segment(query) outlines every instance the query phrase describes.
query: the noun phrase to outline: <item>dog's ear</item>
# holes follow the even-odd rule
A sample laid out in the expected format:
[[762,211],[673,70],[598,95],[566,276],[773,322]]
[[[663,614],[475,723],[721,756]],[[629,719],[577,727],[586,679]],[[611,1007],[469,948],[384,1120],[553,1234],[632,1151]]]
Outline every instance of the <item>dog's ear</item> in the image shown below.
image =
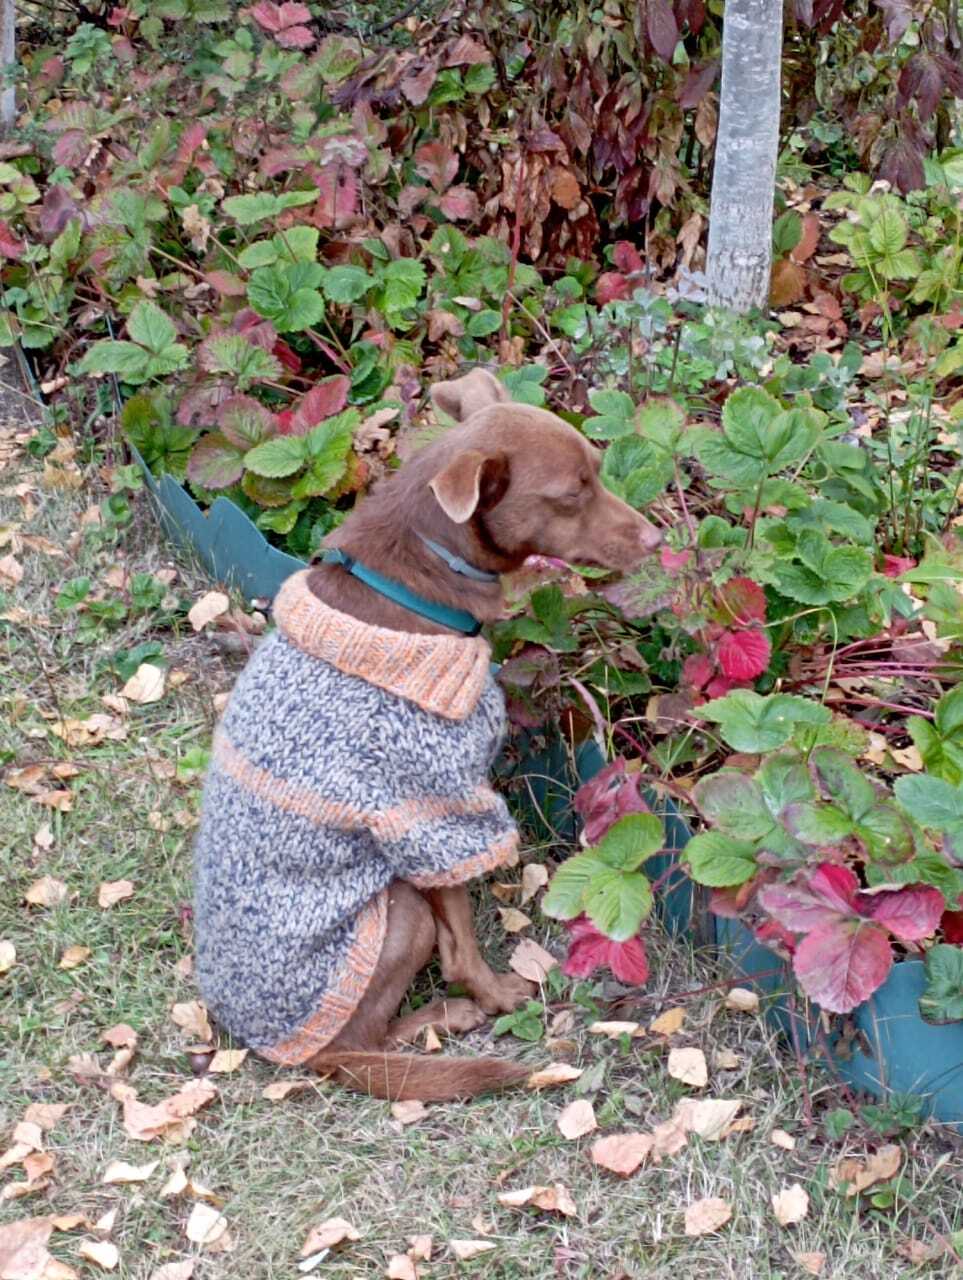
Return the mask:
[[434,405],[457,422],[462,422],[480,410],[495,404],[510,401],[507,389],[490,372],[479,368],[458,379],[435,384],[430,391]]
[[501,500],[508,488],[510,473],[509,458],[503,453],[487,455],[472,449],[458,453],[428,484],[443,511],[454,523],[465,524],[475,513],[490,510]]

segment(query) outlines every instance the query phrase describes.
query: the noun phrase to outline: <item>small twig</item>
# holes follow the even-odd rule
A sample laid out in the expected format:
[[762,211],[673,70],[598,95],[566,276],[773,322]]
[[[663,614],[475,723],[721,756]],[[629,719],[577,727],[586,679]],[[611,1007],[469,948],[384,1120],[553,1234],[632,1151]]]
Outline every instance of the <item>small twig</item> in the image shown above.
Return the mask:
[[523,188],[526,167],[524,151],[520,149],[515,191],[515,211],[508,279],[505,296],[503,300],[500,342],[507,344],[510,310],[520,249]]

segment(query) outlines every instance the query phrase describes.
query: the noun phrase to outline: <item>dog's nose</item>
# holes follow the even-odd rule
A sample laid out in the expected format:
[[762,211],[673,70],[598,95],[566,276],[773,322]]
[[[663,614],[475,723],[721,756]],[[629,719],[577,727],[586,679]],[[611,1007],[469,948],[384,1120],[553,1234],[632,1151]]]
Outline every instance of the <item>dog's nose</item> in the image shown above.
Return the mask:
[[648,553],[657,549],[663,541],[663,534],[661,530],[646,520],[643,520],[640,529],[640,540],[643,550]]

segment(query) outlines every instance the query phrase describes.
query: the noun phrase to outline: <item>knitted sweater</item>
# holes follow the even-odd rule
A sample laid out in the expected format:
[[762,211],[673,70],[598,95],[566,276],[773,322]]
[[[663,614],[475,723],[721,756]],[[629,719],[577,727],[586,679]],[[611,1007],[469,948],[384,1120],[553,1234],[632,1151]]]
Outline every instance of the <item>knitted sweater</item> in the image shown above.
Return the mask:
[[503,801],[485,781],[504,731],[504,698],[490,675],[488,645],[480,638],[410,635],[364,624],[323,604],[308,590],[306,572],[288,579],[274,604],[277,630],[259,646],[237,683],[215,737],[195,855],[196,972],[210,1012],[231,1035],[277,1063],[300,1064],[331,1042],[349,1020],[371,980],[385,936],[388,884],[399,878],[423,889],[458,884],[516,858],[517,832]]

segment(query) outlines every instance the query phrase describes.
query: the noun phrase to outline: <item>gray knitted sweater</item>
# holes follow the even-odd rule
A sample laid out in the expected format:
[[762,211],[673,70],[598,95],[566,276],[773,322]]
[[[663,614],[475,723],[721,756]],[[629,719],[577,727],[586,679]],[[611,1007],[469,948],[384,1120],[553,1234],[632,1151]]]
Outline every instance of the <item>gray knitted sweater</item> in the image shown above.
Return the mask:
[[238,680],[215,737],[195,855],[196,972],[210,1012],[231,1035],[277,1063],[300,1064],[329,1043],[346,1024],[368,986],[384,942],[388,884],[399,878],[423,889],[457,884],[517,858],[517,832],[504,803],[485,780],[504,731],[504,698],[489,673],[489,648],[481,638],[409,635],[363,624],[317,601],[300,571],[285,583],[274,605],[278,630],[261,644]]

